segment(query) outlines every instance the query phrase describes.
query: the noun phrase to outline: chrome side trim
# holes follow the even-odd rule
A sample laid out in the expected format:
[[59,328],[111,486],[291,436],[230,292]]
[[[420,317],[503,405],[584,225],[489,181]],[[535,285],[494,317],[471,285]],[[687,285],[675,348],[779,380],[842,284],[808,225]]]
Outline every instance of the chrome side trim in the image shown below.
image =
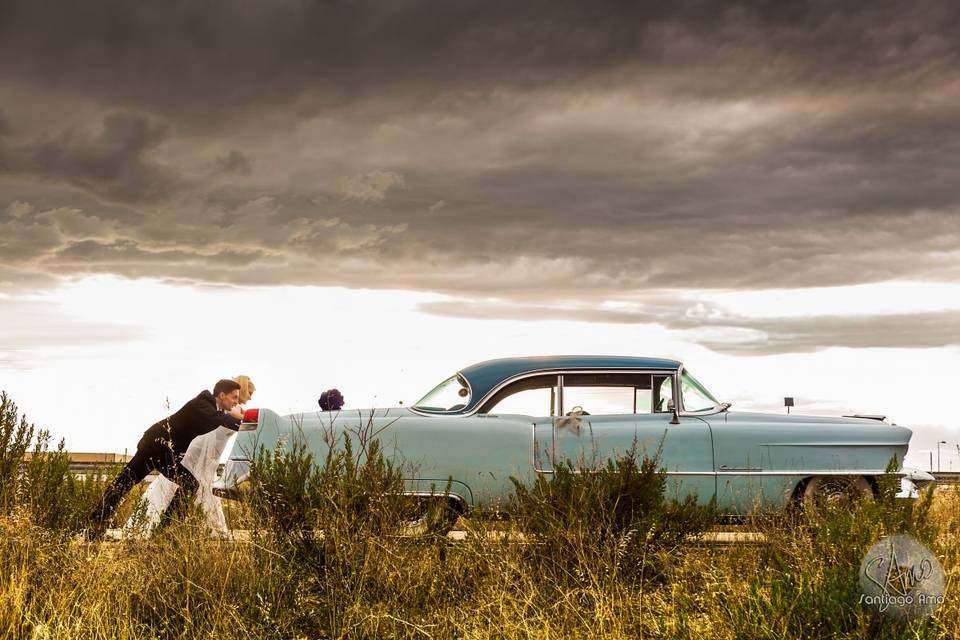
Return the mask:
[[851,415],[843,415],[840,417],[849,418],[869,419],[877,421],[885,422],[887,416],[883,415],[873,414],[855,414]]
[[903,446],[907,444],[901,441],[895,442],[869,442],[871,441],[857,442],[850,441],[848,442],[788,442],[766,443],[760,443],[756,446],[768,446],[772,447],[781,446],[801,447],[822,446],[836,447],[837,446],[843,447],[848,446]]
[[[836,471],[813,470],[809,471],[766,471],[748,472],[735,470],[733,471],[664,471],[665,475],[670,476],[715,476],[720,477],[744,475],[749,476],[795,476],[802,477],[822,475],[827,476],[847,476],[884,475],[886,470]],[[534,470],[538,473],[556,473],[552,470]],[[898,476],[906,476],[904,472],[898,471],[893,473]]]
[[[688,475],[707,476],[711,475],[722,476],[736,476],[740,475],[751,476],[850,476],[877,475],[883,475],[887,473],[884,469],[846,470],[771,470],[751,471],[735,469],[712,472],[704,471],[666,471],[665,475]],[[907,472],[897,471],[893,475],[904,476]]]

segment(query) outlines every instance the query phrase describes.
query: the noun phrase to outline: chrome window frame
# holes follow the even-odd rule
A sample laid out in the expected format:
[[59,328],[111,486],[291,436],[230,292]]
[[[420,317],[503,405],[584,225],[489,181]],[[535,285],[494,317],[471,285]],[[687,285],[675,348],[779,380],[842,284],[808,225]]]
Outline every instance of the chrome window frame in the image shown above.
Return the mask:
[[685,416],[694,417],[718,414],[724,412],[730,405],[722,402],[709,408],[695,411],[687,411],[683,404],[683,400],[681,388],[682,382],[682,376],[684,369],[682,362],[676,371],[676,384],[675,395],[679,398],[679,402],[675,401],[675,405],[678,409],[677,414],[682,417]]
[[[563,415],[564,408],[563,376],[588,373],[611,374],[639,374],[662,375],[666,374],[672,376],[672,394],[675,407],[679,407],[680,392],[679,387],[681,365],[677,368],[594,368],[590,367],[578,368],[551,368],[532,370],[508,378],[502,381],[489,390],[475,405],[471,411],[463,413],[451,412],[430,412],[419,410],[412,406],[408,408],[417,415],[426,416],[470,417],[477,414],[486,401],[505,387],[515,382],[532,377],[552,374],[557,376],[558,400],[558,414]],[[457,372],[466,381],[469,387],[470,381],[466,376],[462,376],[462,372]],[[689,415],[703,415],[698,412]],[[607,415],[621,415],[619,414],[603,414]],[[471,397],[473,392],[470,386]],[[665,414],[670,412],[659,412]]]
[[[417,409],[414,404],[407,408],[420,416],[451,416],[468,415],[459,413],[461,410],[428,411],[421,409]],[[457,371],[453,376],[448,377],[445,381],[455,376],[460,378],[466,383],[471,399],[473,398],[473,390],[469,379],[463,375],[461,371]],[[433,389],[435,390],[440,385],[436,385]]]
[[[493,388],[478,402],[473,410],[468,413],[462,414],[464,417],[478,414],[481,407],[490,399],[503,389],[511,384],[528,378],[544,376],[551,376],[556,378],[557,396],[556,400],[558,413],[562,409],[563,403],[563,372],[560,370],[546,369],[548,370],[539,370],[516,375],[503,381]],[[533,417],[557,417],[555,416],[530,416]],[[479,415],[491,415],[488,412]]]
[[[559,404],[559,416],[567,415],[566,408],[563,403],[564,401],[563,384],[565,375],[595,374],[630,374],[651,375],[651,384],[653,376],[668,374],[672,379],[672,395],[675,406],[676,406],[678,376],[675,369],[578,369],[574,370],[566,369],[559,376],[559,393],[560,399]],[[597,416],[604,415],[647,415],[670,414],[670,411],[652,412],[648,414],[636,414],[636,396],[634,391],[634,412],[631,414],[592,414]]]

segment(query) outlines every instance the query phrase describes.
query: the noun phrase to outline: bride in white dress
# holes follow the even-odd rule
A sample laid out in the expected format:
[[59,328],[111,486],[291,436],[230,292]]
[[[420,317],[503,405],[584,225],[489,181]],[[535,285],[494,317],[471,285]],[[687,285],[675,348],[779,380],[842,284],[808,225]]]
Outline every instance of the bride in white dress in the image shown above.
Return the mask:
[[[212,533],[221,537],[230,537],[220,499],[212,491],[212,486],[216,478],[221,455],[235,432],[225,427],[219,427],[212,431],[196,438],[191,442],[182,460],[182,464],[194,475],[198,482],[195,500],[202,508],[208,526]],[[160,474],[151,483],[133,513],[124,526],[124,534],[129,537],[147,538],[160,521],[161,517],[178,489],[178,485]],[[232,379],[240,384],[240,406],[247,404],[256,388],[248,376],[241,375]]]

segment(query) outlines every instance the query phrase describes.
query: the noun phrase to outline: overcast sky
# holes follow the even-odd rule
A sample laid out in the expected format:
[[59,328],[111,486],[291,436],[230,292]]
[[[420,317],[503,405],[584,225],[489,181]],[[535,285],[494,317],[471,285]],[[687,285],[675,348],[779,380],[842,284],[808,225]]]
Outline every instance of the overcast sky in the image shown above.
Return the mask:
[[[221,374],[250,373],[267,399],[289,408],[309,407],[327,380],[354,385],[354,399],[409,400],[457,367],[506,354],[586,352],[680,357],[746,408],[775,408],[789,392],[809,400],[806,409],[888,413],[917,429],[918,450],[960,438],[953,409],[960,341],[960,9],[952,2],[779,3],[385,2],[227,1],[146,3],[0,1],[0,384],[34,417],[77,448],[131,448],[166,396],[177,406]],[[869,380],[880,375],[884,381],[847,388],[834,375]],[[268,307],[313,321],[269,320]],[[44,393],[52,381],[71,409]],[[135,392],[138,378],[161,386]]]

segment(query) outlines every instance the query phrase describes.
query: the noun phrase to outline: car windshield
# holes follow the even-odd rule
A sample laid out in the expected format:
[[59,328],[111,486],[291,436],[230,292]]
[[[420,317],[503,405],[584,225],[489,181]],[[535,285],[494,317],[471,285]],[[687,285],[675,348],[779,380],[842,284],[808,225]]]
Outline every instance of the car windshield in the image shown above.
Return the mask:
[[711,409],[720,405],[720,402],[715,399],[705,388],[702,384],[686,371],[682,372],[681,387],[682,399],[684,411],[696,412]]
[[414,405],[415,409],[431,412],[454,412],[462,409],[470,402],[471,394],[469,386],[460,374],[455,374],[437,386]]

